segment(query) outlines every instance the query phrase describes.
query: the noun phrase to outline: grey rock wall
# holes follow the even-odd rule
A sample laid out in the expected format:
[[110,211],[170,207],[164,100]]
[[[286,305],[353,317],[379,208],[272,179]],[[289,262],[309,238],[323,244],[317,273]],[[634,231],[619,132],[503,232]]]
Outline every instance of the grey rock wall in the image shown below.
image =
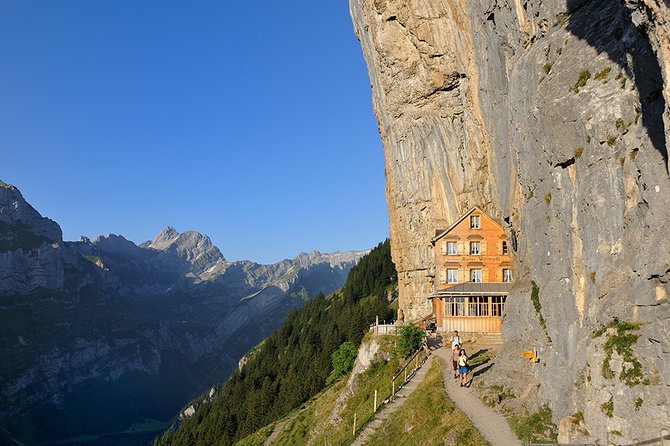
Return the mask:
[[57,223],[40,215],[36,210],[25,201],[19,190],[12,186],[0,181],[0,292],[14,290],[24,294],[39,288],[52,289],[62,289],[64,280],[63,269],[62,232]]
[[[361,43],[371,81],[373,106],[384,146],[393,258],[399,273],[401,316],[410,321],[431,313],[426,297],[432,290],[434,264],[430,240],[436,229],[443,228],[475,204],[503,222],[512,244],[518,283],[510,296],[503,328],[505,346],[502,361],[494,368],[502,383],[515,389],[517,395],[529,394],[525,382],[539,383],[527,405],[530,411],[548,403],[557,424],[579,411],[585,415],[582,430],[570,430],[573,442],[588,433],[589,441],[607,441],[612,431],[622,434],[617,443],[653,437],[670,416],[668,409],[670,345],[668,334],[670,259],[670,185],[668,174],[668,4],[661,1],[628,2],[571,0],[567,2],[448,0],[350,0],[354,29]],[[631,358],[625,351],[606,353],[618,336],[613,319],[641,324],[619,335],[632,335]],[[539,347],[544,362],[534,368],[520,358],[521,351]],[[531,281],[537,284],[546,333],[531,301]],[[593,332],[612,324],[600,337]]]

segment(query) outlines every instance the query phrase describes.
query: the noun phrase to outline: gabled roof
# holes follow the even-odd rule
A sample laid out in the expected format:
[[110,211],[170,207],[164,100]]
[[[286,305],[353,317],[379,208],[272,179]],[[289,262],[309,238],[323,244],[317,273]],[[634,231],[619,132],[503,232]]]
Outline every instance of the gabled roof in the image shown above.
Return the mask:
[[479,208],[479,207],[475,206],[459,218],[451,225],[447,229],[443,230],[436,234],[436,235],[431,241],[432,244],[435,244],[439,239],[443,237],[448,233],[455,227],[476,210],[486,217],[498,226],[503,230],[502,225]]

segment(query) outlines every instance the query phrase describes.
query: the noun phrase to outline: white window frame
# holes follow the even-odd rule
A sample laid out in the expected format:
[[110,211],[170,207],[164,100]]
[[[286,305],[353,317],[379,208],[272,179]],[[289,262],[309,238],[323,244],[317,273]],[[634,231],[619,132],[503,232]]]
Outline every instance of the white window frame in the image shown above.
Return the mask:
[[[477,241],[471,241],[470,244],[470,255],[481,255],[481,242]],[[475,251],[474,247],[477,247],[476,252],[473,251]]]
[[502,241],[502,254],[504,255],[508,255],[509,250],[508,246],[507,241]]
[[[508,268],[504,268],[503,271],[503,282],[513,282],[513,279],[512,270]],[[505,276],[508,275],[508,277]]]
[[470,272],[470,282],[475,283],[481,283],[482,281],[482,270],[480,269],[471,269]]
[[447,255],[456,255],[458,254],[457,247],[457,242],[453,241],[449,241],[448,243],[447,241]]
[[473,215],[471,216],[470,217],[470,229],[480,229],[481,225],[480,216],[478,215]]
[[447,269],[447,283],[450,284],[457,284],[458,282],[458,269]]

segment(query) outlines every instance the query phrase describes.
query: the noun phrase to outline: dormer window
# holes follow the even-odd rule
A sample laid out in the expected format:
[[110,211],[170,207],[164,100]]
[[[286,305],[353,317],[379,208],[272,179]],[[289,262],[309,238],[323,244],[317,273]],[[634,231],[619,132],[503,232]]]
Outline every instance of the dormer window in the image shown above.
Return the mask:
[[480,216],[476,215],[472,215],[474,216],[470,216],[470,229],[480,229]]

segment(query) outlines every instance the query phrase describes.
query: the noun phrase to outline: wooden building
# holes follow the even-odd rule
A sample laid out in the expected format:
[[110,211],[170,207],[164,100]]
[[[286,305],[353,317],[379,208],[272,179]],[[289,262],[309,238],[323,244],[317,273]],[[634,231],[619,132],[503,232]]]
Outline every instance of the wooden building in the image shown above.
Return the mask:
[[513,279],[508,243],[501,225],[476,206],[462,216],[447,229],[438,231],[432,241],[435,248],[435,292],[430,298],[438,329],[444,331],[477,332],[500,333],[501,319],[504,313],[504,307]]

